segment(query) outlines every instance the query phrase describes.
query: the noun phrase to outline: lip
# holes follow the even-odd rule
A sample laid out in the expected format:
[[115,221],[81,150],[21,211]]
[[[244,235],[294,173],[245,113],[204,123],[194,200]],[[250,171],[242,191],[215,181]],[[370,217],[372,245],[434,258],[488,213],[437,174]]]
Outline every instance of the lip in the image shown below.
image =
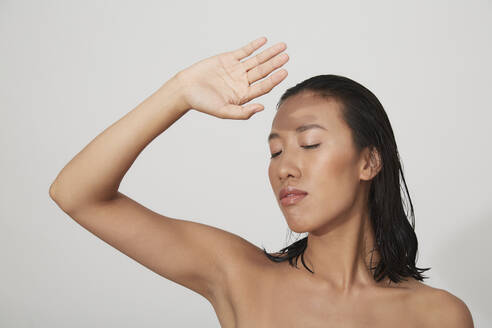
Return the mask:
[[306,194],[291,194],[291,195],[284,197],[280,200],[281,204],[284,206],[292,205],[297,203],[303,199],[308,195]]
[[304,195],[308,194],[306,191],[295,188],[292,186],[288,186],[283,188],[282,188],[279,193],[279,199],[281,200],[285,197],[290,194],[299,195]]

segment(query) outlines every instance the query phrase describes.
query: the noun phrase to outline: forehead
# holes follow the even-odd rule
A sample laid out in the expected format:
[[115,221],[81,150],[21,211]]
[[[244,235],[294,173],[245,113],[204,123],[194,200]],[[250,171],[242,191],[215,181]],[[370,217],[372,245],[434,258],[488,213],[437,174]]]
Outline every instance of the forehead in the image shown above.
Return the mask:
[[290,97],[281,104],[272,122],[272,131],[293,131],[299,126],[305,124],[316,123],[321,125],[330,130],[341,128],[344,122],[341,116],[340,105],[334,98],[324,98],[309,92],[300,92],[302,93]]

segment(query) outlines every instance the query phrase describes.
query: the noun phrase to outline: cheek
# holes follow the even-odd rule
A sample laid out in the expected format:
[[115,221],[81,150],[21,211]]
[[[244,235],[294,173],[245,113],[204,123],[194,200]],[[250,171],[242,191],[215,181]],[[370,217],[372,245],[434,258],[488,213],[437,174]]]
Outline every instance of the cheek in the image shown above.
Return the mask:
[[317,166],[313,172],[315,184],[317,213],[322,216],[323,220],[340,216],[352,207],[356,198],[359,182],[358,176],[356,172],[356,168],[350,157],[343,153],[325,157]]
[[272,186],[273,188],[273,171],[271,163],[268,168],[268,175],[270,183]]

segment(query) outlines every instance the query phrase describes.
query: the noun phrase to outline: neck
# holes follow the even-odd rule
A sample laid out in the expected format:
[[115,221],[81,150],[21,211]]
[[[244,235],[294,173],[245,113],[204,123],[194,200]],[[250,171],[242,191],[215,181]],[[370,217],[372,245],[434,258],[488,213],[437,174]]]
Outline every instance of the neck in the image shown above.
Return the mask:
[[332,220],[326,225],[315,231],[309,232],[307,248],[304,253],[304,259],[307,265],[314,273],[314,277],[323,280],[335,291],[343,295],[355,294],[368,287],[376,287],[385,285],[389,281],[385,280],[378,283],[373,279],[373,270],[369,267],[375,267],[380,259],[379,253],[372,250],[375,246],[375,235],[370,221],[369,212],[366,206],[367,198],[360,197],[351,209],[341,217]]

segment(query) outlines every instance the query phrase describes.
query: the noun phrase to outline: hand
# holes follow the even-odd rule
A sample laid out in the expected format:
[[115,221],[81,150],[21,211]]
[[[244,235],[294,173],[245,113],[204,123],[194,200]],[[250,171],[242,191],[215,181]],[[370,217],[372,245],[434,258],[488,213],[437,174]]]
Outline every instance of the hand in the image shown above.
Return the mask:
[[182,98],[189,108],[224,119],[249,119],[255,112],[263,110],[264,106],[260,104],[251,104],[240,106],[253,99],[269,92],[287,76],[287,71],[283,68],[252,86],[252,83],[263,78],[286,63],[289,58],[286,53],[282,53],[286,48],[286,44],[281,42],[248,59],[240,60],[250,55],[268,41],[266,37],[261,37],[236,50],[223,53],[204,59],[175,74],[181,85]]

